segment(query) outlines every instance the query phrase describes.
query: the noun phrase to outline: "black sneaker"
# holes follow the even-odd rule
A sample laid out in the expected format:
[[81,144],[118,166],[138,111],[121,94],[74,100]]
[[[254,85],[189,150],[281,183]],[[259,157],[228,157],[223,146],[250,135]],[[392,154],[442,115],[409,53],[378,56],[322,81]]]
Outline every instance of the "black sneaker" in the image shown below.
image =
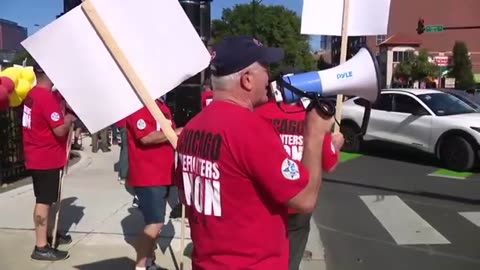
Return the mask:
[[67,259],[69,257],[69,253],[66,251],[62,251],[51,248],[48,244],[44,247],[35,247],[31,255],[31,259],[39,261],[58,261]]
[[[65,235],[57,234],[56,241],[56,247],[58,247],[58,245],[67,245],[71,243],[72,243],[72,239],[70,235]],[[47,241],[50,246],[52,245],[53,238],[51,237],[47,237]]]

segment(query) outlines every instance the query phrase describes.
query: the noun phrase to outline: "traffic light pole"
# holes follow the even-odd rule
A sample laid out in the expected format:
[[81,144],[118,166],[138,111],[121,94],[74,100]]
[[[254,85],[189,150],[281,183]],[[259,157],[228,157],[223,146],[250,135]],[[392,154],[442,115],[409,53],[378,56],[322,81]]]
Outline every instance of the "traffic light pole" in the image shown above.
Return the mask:
[[456,27],[443,27],[444,30],[455,30],[470,29],[480,29],[480,26],[458,26]]

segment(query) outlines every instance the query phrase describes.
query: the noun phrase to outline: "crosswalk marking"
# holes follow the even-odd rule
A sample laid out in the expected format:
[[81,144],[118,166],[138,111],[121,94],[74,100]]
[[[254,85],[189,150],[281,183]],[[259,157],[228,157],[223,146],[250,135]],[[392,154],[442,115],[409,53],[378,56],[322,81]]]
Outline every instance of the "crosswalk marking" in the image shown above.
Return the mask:
[[479,227],[480,227],[480,212],[459,212],[460,216],[461,215],[474,224]]
[[398,245],[432,244],[450,244],[450,242],[397,196],[379,196],[373,195],[371,196],[360,196],[361,199],[372,213],[388,232]]

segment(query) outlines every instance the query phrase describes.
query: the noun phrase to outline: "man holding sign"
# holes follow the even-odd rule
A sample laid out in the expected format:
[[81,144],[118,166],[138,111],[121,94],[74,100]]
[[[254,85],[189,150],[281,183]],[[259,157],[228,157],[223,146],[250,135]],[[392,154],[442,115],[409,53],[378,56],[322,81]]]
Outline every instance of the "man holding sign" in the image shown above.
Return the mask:
[[266,102],[269,82],[269,74],[267,65],[280,61],[284,54],[282,49],[265,47],[258,41],[249,37],[239,36],[225,38],[215,49],[215,57],[212,61],[212,84],[214,92],[213,101],[186,125],[178,141],[179,162],[178,166],[180,197],[188,210],[193,246],[192,263],[194,269],[269,269],[288,270],[289,248],[286,227],[289,207],[299,212],[306,213],[313,211],[317,201],[321,182],[322,145],[325,134],[331,130],[333,118],[324,118],[314,110],[307,113],[304,134],[304,148],[302,162],[292,160],[286,152],[278,135],[271,124],[253,112],[254,108]]
[[[59,195],[59,187],[62,170],[67,161],[67,144],[69,128],[76,118],[71,114],[65,115],[65,109],[61,106],[60,101],[52,92],[53,83],[38,64],[34,64],[37,83],[28,93],[25,99],[22,121],[23,129],[23,142],[25,161],[25,166],[31,172],[36,203],[34,209],[33,217],[35,228],[36,243],[31,258],[35,260],[50,261],[62,260],[68,258],[68,252],[60,251],[50,246],[52,239],[47,237],[49,211],[52,204],[57,202]],[[71,243],[72,237],[57,235],[58,243],[63,244]]]
[[[163,132],[161,127],[155,120],[147,108],[146,106],[126,118],[127,139],[128,149],[128,185],[133,187],[138,200],[139,208],[143,216],[145,225],[143,232],[139,235],[136,246],[137,257],[136,264],[136,269],[156,269],[154,252],[156,240],[164,223],[167,199],[172,180],[174,165],[174,149]],[[156,103],[166,118],[171,121],[172,117],[169,108],[161,101],[157,99]],[[180,134],[181,129],[177,129],[177,134]],[[176,126],[171,122],[172,128]]]

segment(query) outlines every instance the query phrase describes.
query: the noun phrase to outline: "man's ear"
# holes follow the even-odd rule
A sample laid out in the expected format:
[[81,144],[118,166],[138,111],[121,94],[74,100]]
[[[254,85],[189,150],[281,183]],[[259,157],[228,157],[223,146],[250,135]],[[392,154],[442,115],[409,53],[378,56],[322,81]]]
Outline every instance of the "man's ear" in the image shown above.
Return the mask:
[[253,76],[248,72],[244,73],[246,74],[241,75],[241,79],[240,80],[242,87],[243,88],[248,91],[252,91],[253,87]]

